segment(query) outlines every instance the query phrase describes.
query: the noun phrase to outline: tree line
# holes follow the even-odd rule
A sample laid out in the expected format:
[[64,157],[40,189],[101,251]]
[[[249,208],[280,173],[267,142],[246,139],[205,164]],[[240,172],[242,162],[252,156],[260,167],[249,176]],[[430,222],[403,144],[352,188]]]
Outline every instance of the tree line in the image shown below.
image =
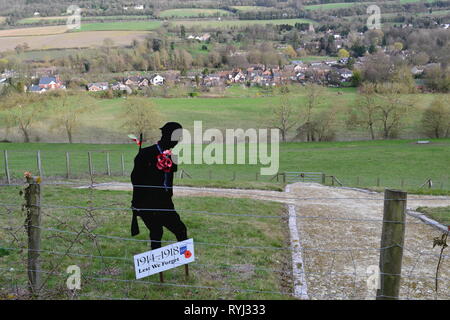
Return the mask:
[[[350,105],[343,107],[334,106],[326,99],[327,95],[325,87],[315,84],[306,84],[304,88],[305,92],[305,100],[300,103],[290,96],[288,87],[279,88],[280,102],[272,107],[272,111],[267,121],[269,125],[280,130],[281,137],[283,142],[289,141],[288,137],[293,136],[292,141],[330,141],[335,140],[338,129],[344,127],[349,137],[354,130],[366,131],[368,139],[393,139],[400,136],[406,125],[411,125],[411,114],[419,112],[413,96],[409,94],[408,88],[396,82],[386,82],[381,84],[365,83],[358,89],[357,99]],[[441,138],[450,137],[450,106],[446,101],[447,97],[439,95],[434,97],[413,125],[417,135],[430,138]]]

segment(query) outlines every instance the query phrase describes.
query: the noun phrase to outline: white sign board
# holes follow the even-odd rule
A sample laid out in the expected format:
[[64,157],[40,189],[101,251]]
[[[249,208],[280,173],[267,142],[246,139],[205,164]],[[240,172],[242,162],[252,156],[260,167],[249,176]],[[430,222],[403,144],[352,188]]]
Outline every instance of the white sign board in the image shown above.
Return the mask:
[[138,279],[186,264],[193,262],[195,259],[193,238],[179,242],[153,250],[143,253],[134,256],[134,260],[136,279]]

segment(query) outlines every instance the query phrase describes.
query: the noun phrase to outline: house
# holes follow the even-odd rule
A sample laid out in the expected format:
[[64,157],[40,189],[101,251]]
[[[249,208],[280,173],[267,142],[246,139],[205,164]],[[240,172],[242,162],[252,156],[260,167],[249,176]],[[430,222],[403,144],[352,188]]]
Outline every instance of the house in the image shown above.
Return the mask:
[[231,73],[230,80],[235,83],[237,83],[244,82],[246,78],[245,74],[240,70],[236,70]]
[[337,60],[327,60],[329,61],[325,61],[324,63],[329,66],[335,65],[339,63],[338,62]]
[[109,88],[109,84],[106,82],[100,82],[96,83],[89,83],[87,86],[87,90],[91,92],[95,92],[108,90]]
[[39,93],[39,94],[43,93],[47,91],[47,89],[43,88],[38,85],[31,85],[28,89],[29,92],[35,93]]
[[156,74],[152,76],[151,76],[149,80],[150,84],[155,85],[163,85],[165,80],[161,75],[157,74]]
[[352,78],[353,74],[351,70],[345,68],[339,69],[341,68],[333,68],[327,75],[328,84],[331,85],[338,86],[343,82],[348,82]]
[[346,57],[339,59],[338,63],[339,62],[341,64],[346,65],[348,63],[349,59],[348,57]]
[[424,72],[424,68],[423,67],[415,66],[411,68],[411,71],[412,75],[416,76],[420,75]]
[[49,90],[60,89],[65,89],[65,87],[60,80],[59,76],[55,76],[53,77],[44,77],[40,78],[38,86],[41,88]]
[[123,83],[124,84],[128,86],[137,87],[138,87],[140,83],[141,83],[144,78],[139,76],[131,76],[127,78],[124,78]]
[[209,33],[206,33],[201,36],[195,38],[198,40],[201,41],[208,41],[210,38],[211,37]]
[[117,83],[111,86],[111,89],[115,91],[125,91],[129,94],[132,93],[132,89],[127,85],[121,82],[117,82]]
[[337,69],[337,73],[340,75],[341,79],[341,80],[345,82],[350,80],[352,78],[353,74],[354,73],[350,70],[346,68],[342,68],[344,69]]
[[140,89],[144,87],[148,87],[150,83],[150,80],[146,78],[142,78],[141,81],[138,82],[138,86]]
[[221,83],[221,78],[219,74],[208,74],[210,75],[205,75],[203,78],[203,85],[209,87],[219,86]]
[[132,8],[135,10],[144,10],[144,5],[136,5]]

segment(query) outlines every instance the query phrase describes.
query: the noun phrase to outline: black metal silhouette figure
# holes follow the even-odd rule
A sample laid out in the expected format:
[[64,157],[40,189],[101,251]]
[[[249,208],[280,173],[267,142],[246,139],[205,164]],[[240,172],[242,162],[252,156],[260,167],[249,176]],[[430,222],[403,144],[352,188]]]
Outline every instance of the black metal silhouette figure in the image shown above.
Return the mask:
[[172,200],[173,175],[177,170],[177,165],[172,162],[169,150],[175,146],[178,142],[177,140],[172,141],[172,134],[175,130],[183,128],[180,124],[175,122],[168,122],[161,128],[162,136],[158,143],[149,147],[140,149],[138,154],[134,160],[134,166],[131,176],[131,181],[133,185],[133,195],[132,202],[133,214],[131,226],[131,236],[139,235],[139,228],[137,218],[139,215],[150,232],[151,248],[153,250],[161,247],[161,241],[163,234],[163,227],[165,227],[175,234],[178,241],[187,240],[187,230],[185,225],[181,220],[179,215],[175,210]]

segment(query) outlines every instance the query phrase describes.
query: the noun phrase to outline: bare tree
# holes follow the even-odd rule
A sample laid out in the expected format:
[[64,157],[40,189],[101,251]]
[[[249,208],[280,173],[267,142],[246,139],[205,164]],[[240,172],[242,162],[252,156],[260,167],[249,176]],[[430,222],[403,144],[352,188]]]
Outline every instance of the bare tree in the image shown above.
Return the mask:
[[325,94],[325,90],[324,87],[313,83],[309,83],[305,85],[306,93],[306,102],[304,107],[300,106],[302,120],[300,125],[297,130],[299,134],[304,133],[307,141],[315,141],[315,130],[314,126],[313,115],[316,110],[323,102]]
[[162,118],[160,114],[156,109],[154,103],[149,99],[145,99],[132,97],[128,97],[126,103],[124,110],[119,116],[122,121],[122,128],[129,133],[135,134],[137,136],[141,133],[143,133],[147,140],[157,138],[159,133],[158,129],[162,124]]
[[360,94],[357,99],[356,106],[352,108],[349,118],[347,120],[347,127],[351,129],[357,127],[364,128],[368,130],[371,138],[373,141],[375,138],[375,128],[377,120],[377,115],[378,107],[376,102],[375,93],[375,85],[371,83],[364,83],[359,90]]
[[72,100],[67,92],[59,92],[56,96],[56,98],[48,101],[47,104],[54,107],[55,113],[55,118],[52,119],[52,129],[63,129],[67,135],[69,143],[73,143],[73,135],[80,126],[80,116],[86,113],[94,110],[97,104],[95,100],[84,94],[76,96],[76,101]]
[[448,137],[450,132],[450,106],[446,104],[443,97],[438,96],[432,101],[430,105],[423,113],[421,121],[422,129],[423,133],[429,137],[436,138]]
[[377,110],[379,119],[381,123],[382,138],[387,139],[394,137],[401,128],[405,121],[405,116],[413,105],[409,100],[408,96],[404,94],[409,90],[400,84],[392,83],[384,83],[376,86],[376,96],[378,99]]
[[42,117],[43,103],[43,98],[41,95],[33,93],[12,93],[5,97],[4,97],[0,103],[0,109],[5,110],[7,127],[17,127],[23,133],[24,142],[30,142],[31,129],[32,125]]
[[295,112],[293,107],[287,95],[287,93],[283,93],[280,99],[280,103],[273,106],[272,110],[271,119],[271,125],[274,127],[279,129],[282,137],[282,141],[286,143],[286,138],[289,130],[295,126],[297,122]]

